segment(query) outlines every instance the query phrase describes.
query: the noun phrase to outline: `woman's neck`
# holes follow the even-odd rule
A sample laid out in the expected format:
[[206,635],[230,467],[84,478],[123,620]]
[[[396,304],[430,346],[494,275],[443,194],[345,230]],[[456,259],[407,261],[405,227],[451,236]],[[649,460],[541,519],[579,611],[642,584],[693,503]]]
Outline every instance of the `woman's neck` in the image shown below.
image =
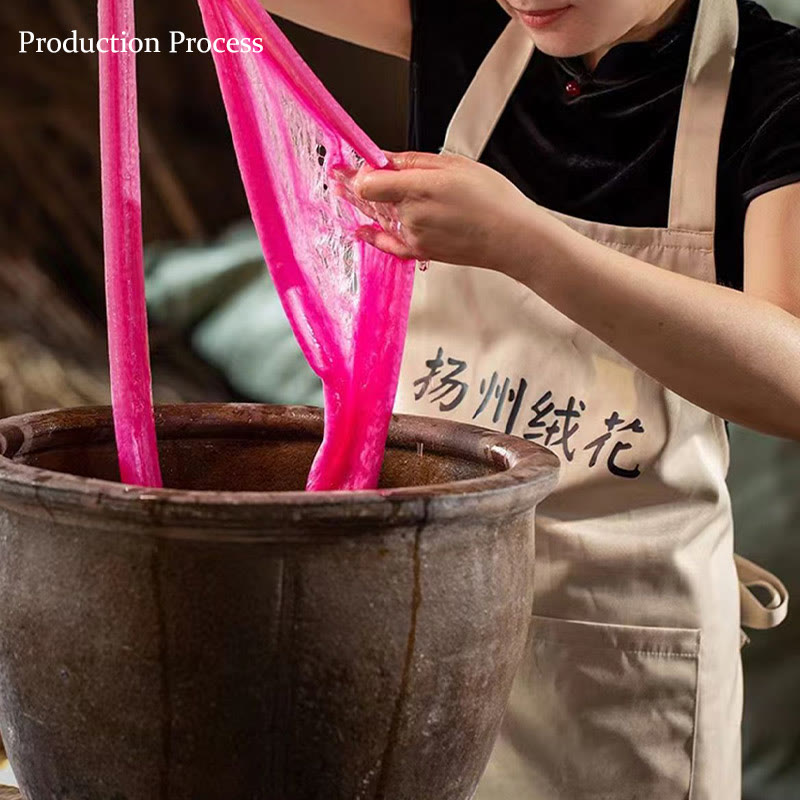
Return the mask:
[[647,41],[651,39],[663,30],[671,26],[681,15],[690,0],[663,0],[668,5],[660,11],[651,19],[644,20],[633,28],[625,35],[612,43],[583,56],[584,62],[590,71],[594,71],[602,58],[614,47],[625,42]]

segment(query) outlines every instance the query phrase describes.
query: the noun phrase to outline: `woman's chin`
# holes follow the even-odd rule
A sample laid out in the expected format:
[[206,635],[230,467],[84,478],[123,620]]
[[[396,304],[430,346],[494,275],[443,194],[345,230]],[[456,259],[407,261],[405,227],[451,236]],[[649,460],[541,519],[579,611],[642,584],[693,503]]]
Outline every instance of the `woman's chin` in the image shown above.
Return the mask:
[[583,37],[571,37],[555,34],[548,34],[530,31],[537,49],[549,56],[559,58],[569,58],[583,55],[594,50],[593,43],[588,43]]
[[542,24],[529,20],[524,14],[516,13],[517,19],[525,28],[539,50],[550,56],[561,58],[581,56],[602,49],[607,42],[614,39],[613,30],[609,30],[607,25],[598,26],[596,20],[588,19],[576,7],[570,7],[550,24]]
[[549,56],[559,58],[566,58],[579,57],[609,49],[604,46],[607,39],[598,35],[593,31],[580,30],[576,31],[534,31],[529,29],[529,33],[535,44],[537,49]]

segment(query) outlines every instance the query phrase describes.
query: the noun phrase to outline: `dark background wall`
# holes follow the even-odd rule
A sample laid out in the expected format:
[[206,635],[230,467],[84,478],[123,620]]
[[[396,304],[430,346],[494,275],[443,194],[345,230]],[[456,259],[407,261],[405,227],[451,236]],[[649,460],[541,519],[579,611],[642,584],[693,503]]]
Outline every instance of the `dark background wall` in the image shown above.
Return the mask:
[[[65,38],[74,28],[80,36],[96,38],[96,0],[7,0],[0,4],[0,309],[0,415],[79,402],[104,402],[108,393],[103,320],[103,276],[96,55],[19,54],[19,30],[31,30],[38,36]],[[160,54],[141,56],[138,64],[144,229],[146,243],[211,241],[231,224],[249,216],[210,54]],[[405,147],[406,64],[288,24],[289,36],[329,88],[377,143],[390,150]],[[151,336],[158,399],[221,399],[231,394],[225,380],[200,361],[174,331],[154,327]],[[196,0],[141,1],[137,3],[137,35],[168,41],[170,29],[196,37],[204,35]]]
[[[19,54],[19,30],[30,30],[41,36],[65,37],[74,28],[79,36],[96,37],[96,0],[11,0],[0,4],[0,253],[29,253],[69,278],[82,299],[96,310],[100,300],[97,287],[102,270],[97,115],[97,77],[95,55]],[[211,237],[247,211],[210,54],[162,53],[139,58],[139,80],[145,237],[147,241]],[[402,149],[405,139],[406,64],[288,24],[286,29],[300,51],[338,99],[377,142],[387,149]],[[171,0],[165,3],[137,2],[137,34],[168,41],[170,29],[183,30],[190,36],[203,36],[196,0]]]

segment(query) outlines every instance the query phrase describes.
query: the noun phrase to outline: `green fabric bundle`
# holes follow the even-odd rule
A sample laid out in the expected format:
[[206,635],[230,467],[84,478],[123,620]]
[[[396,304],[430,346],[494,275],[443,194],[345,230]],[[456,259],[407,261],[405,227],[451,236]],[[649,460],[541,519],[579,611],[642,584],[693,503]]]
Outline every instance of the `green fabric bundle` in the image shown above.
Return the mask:
[[319,380],[309,367],[297,344],[264,263],[258,239],[251,223],[245,223],[232,229],[213,244],[151,248],[147,255],[147,294],[149,313],[154,321],[186,333],[197,353],[221,372],[235,390],[247,399],[271,403],[322,405],[322,388]]

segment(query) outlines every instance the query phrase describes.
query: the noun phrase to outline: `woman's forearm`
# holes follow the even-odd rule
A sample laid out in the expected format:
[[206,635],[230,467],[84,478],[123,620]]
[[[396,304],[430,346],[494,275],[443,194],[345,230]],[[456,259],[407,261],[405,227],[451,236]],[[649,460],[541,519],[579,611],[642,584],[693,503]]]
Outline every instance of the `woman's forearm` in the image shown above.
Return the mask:
[[[392,156],[393,170],[363,170],[346,180],[342,190],[367,203],[388,204],[400,226],[387,226],[383,217],[375,215],[380,226],[365,227],[358,234],[373,245],[402,259],[413,258],[492,269],[518,280],[571,319],[600,338],[649,375],[678,394],[721,417],[767,433],[800,439],[800,319],[768,301],[649,265],[586,238],[526,198],[510,181],[485,165],[457,156],[409,153]],[[781,228],[750,231],[760,238],[788,238]],[[760,271],[750,256],[747,269],[776,274],[775,264],[765,263]],[[783,252],[783,272],[793,272],[795,255]],[[765,259],[778,257],[765,246]]]
[[[556,220],[543,222],[538,214],[529,230],[520,230],[518,239],[509,249],[503,271],[520,280],[557,309],[600,338],[649,375],[688,400],[724,418],[769,434],[795,438],[800,437],[800,320],[772,304],[729,289],[649,265],[590,240]],[[547,252],[547,264],[540,255]]]

